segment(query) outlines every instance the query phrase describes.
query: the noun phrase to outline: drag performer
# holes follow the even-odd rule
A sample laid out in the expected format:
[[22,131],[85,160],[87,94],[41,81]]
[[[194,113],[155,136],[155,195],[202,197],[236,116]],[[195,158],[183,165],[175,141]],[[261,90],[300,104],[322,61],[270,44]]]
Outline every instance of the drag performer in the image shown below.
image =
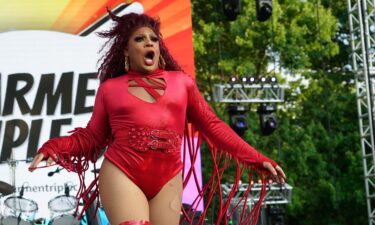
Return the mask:
[[[49,139],[41,148],[30,165],[29,171],[33,171],[43,159],[50,165],[56,163],[71,171],[77,172],[81,178],[81,189],[78,194],[78,198],[83,198],[87,206],[98,194],[111,225],[133,225],[149,224],[156,225],[179,225],[181,213],[182,190],[185,183],[182,178],[181,143],[186,142],[193,156],[195,154],[189,140],[193,140],[187,133],[192,130],[187,124],[191,123],[207,141],[211,147],[212,154],[224,154],[235,160],[237,164],[254,169],[259,173],[265,175],[272,174],[279,182],[284,183],[285,175],[282,170],[275,162],[261,154],[245,142],[223,122],[216,116],[201,95],[193,79],[186,75],[169,53],[162,39],[159,21],[148,16],[131,13],[121,17],[117,17],[109,11],[111,18],[117,23],[112,29],[99,35],[110,39],[108,52],[104,55],[99,71],[100,85],[97,92],[92,116],[86,128],[76,128],[70,136]],[[99,176],[91,185],[85,187],[83,173],[88,167],[88,161],[95,162],[101,149],[107,147]],[[218,182],[211,182],[211,187],[200,189],[200,198],[206,193],[209,199]],[[215,163],[216,178],[221,176],[221,169]],[[217,220],[226,221],[224,213]],[[194,170],[185,173],[194,177]],[[228,205],[224,203],[220,210],[227,209]],[[183,209],[185,217],[187,213]]]

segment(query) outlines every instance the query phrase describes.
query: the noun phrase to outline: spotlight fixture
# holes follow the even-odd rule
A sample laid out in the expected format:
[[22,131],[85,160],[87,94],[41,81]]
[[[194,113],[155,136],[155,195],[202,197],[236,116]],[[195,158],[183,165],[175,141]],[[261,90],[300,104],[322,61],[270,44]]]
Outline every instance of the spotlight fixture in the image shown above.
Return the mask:
[[232,76],[230,79],[230,80],[232,84],[237,83],[237,77],[236,76]]
[[276,116],[273,114],[276,112],[277,108],[275,104],[267,104],[263,103],[258,107],[257,112],[259,114],[261,133],[264,135],[269,135],[273,133],[277,128],[278,124],[277,123]]
[[259,21],[263,22],[267,20],[272,14],[272,0],[256,0],[256,16]]
[[248,80],[248,78],[246,77],[242,77],[241,79],[242,83],[246,83]]
[[249,110],[250,109],[246,106],[240,105],[229,105],[227,108],[228,113],[230,117],[230,127],[240,136],[242,136],[248,128],[247,116],[246,115]]
[[240,13],[240,0],[223,0],[223,8],[224,14],[226,18],[228,21],[232,21],[236,20],[237,17]]
[[259,77],[259,82],[262,84],[266,83],[267,79],[266,77]]
[[268,78],[268,82],[270,83],[271,87],[272,88],[276,87],[278,82],[277,81],[277,77],[276,76],[272,76]]
[[259,82],[262,86],[263,85],[267,82],[267,78],[263,76],[259,77],[258,83]]
[[254,84],[256,81],[255,77],[251,76],[250,78],[249,76],[248,83],[250,84]]
[[273,85],[277,84],[277,77],[276,76],[272,76],[268,78],[270,84]]

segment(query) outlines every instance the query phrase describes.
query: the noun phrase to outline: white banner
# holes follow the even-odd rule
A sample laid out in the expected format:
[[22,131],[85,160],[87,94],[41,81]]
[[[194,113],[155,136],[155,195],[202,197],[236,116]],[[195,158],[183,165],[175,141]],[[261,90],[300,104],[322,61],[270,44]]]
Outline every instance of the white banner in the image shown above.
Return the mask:
[[[0,34],[0,111],[1,115],[0,128],[0,144],[1,148],[0,161],[0,181],[15,185],[17,191],[14,196],[19,196],[21,187],[24,187],[23,198],[29,200],[29,204],[37,204],[38,210],[34,213],[25,213],[21,217],[49,218],[51,213],[47,203],[56,197],[64,194],[65,184],[70,187],[70,195],[75,195],[79,184],[77,175],[63,170],[50,176],[47,174],[56,170],[56,166],[44,169],[39,169],[30,174],[27,169],[29,164],[24,161],[33,157],[40,146],[52,136],[61,136],[70,135],[66,133],[76,127],[85,127],[90,118],[97,88],[100,82],[96,77],[99,55],[99,51],[106,40],[98,37],[95,32],[107,30],[113,23],[106,17],[99,20],[83,32],[85,36],[75,35],[60,32],[36,30],[11,31]],[[130,12],[143,13],[142,5],[134,2],[116,14],[121,15]],[[1,209],[5,217],[13,214],[7,205],[14,203],[3,197]],[[92,166],[87,173],[86,181],[93,180]],[[100,167],[102,159],[96,164]]]

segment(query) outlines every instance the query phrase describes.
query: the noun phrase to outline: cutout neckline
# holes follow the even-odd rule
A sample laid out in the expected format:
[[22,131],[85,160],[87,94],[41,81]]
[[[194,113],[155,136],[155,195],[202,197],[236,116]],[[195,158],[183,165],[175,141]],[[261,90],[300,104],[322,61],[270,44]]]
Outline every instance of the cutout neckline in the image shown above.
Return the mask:
[[[156,78],[154,74],[150,77],[151,76],[145,76],[141,75],[142,77],[138,76],[130,77],[127,82],[127,92],[134,97],[139,100],[150,104],[154,104],[160,101],[162,98],[166,93],[167,83],[165,78],[161,77],[157,77]],[[157,74],[161,76],[162,73]]]

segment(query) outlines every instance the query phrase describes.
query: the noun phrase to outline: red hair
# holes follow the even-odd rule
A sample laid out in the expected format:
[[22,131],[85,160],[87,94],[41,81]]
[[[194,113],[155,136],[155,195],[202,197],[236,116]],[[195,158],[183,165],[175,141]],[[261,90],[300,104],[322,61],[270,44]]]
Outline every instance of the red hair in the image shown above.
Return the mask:
[[160,54],[164,59],[166,63],[165,70],[179,71],[183,71],[176,61],[172,57],[164,43],[160,31],[160,21],[144,14],[138,14],[132,13],[119,17],[115,15],[109,10],[108,9],[109,16],[117,24],[108,31],[97,33],[101,37],[111,39],[102,47],[102,51],[106,45],[110,45],[108,51],[101,57],[102,62],[98,70],[98,76],[101,82],[103,82],[107,79],[123,75],[127,73],[124,68],[125,61],[124,50],[128,43],[128,41],[132,33],[137,29],[141,27],[149,27],[159,38],[159,42]]

